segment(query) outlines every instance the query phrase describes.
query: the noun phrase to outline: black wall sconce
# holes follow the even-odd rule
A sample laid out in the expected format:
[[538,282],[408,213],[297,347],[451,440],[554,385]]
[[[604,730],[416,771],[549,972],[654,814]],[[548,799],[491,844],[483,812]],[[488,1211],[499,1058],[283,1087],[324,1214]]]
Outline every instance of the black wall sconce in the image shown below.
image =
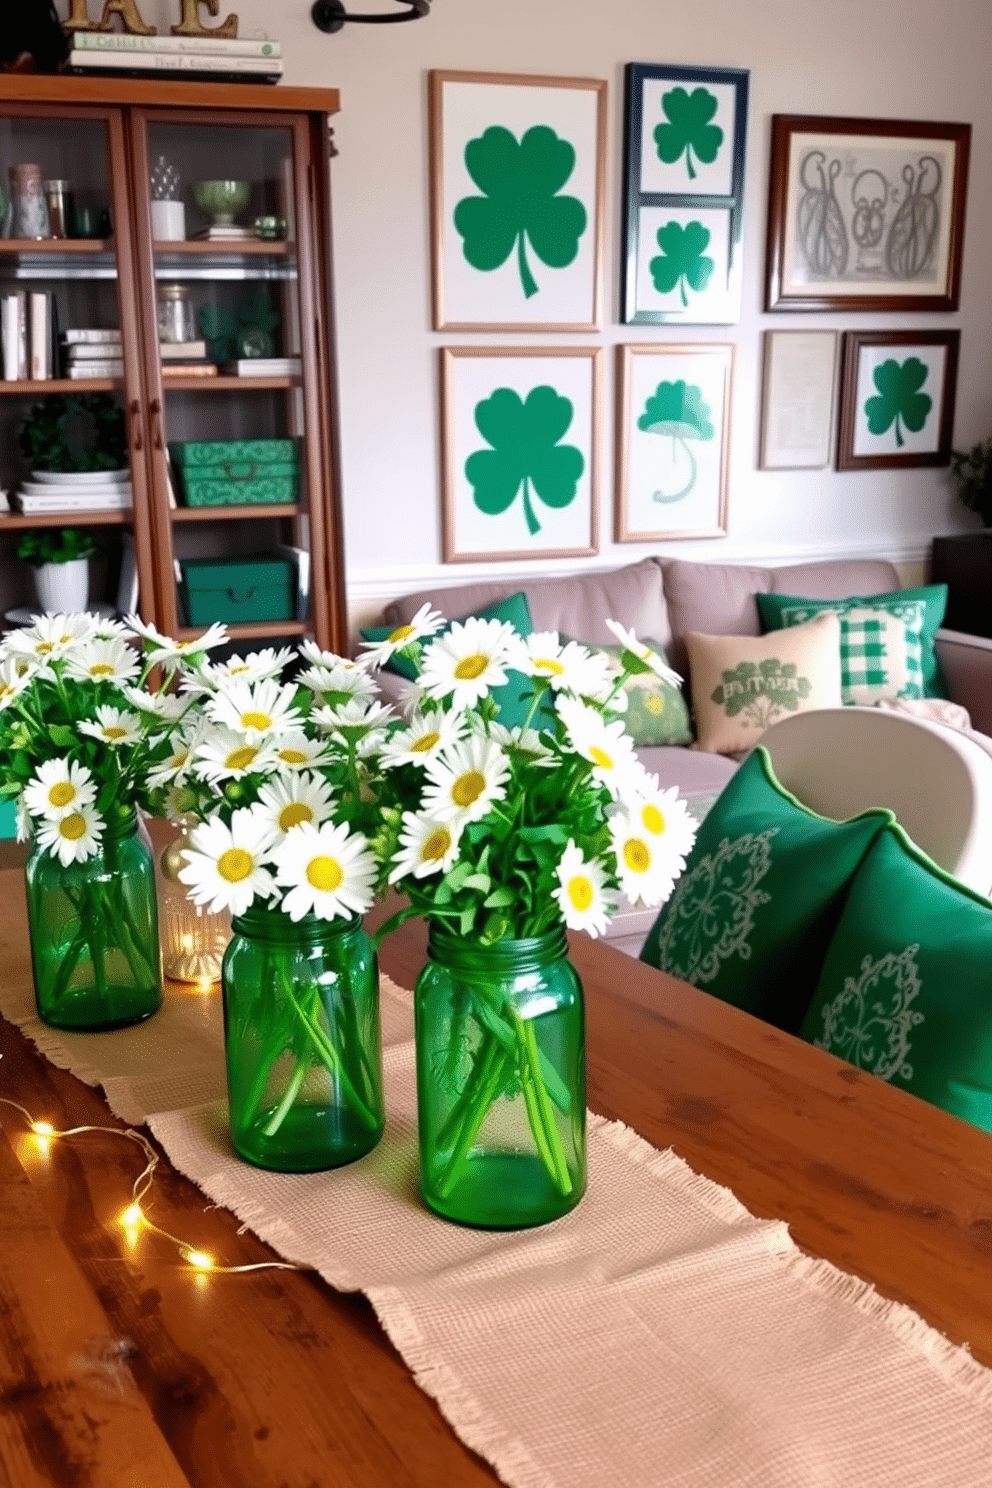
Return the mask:
[[341,30],[347,22],[382,24],[410,21],[429,14],[431,0],[400,0],[404,7],[401,11],[367,14],[355,14],[346,12],[343,0],[314,0],[311,10],[311,17],[316,27],[325,33],[335,33]]

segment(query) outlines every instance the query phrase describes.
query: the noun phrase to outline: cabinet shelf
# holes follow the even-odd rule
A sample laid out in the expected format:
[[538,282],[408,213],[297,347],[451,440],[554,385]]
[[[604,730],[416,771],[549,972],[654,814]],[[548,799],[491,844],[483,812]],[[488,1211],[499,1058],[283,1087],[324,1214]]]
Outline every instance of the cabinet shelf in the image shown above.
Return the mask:
[[254,503],[250,504],[196,508],[179,507],[169,510],[172,521],[181,523],[243,520],[247,519],[292,516],[301,514],[301,505],[293,503]]
[[[293,620],[262,622],[247,624],[228,624],[227,629],[231,639],[263,639],[267,637],[290,637],[304,635],[310,627],[310,623],[306,621]],[[182,627],[179,632],[180,639],[191,639],[204,633],[206,626]]]
[[295,254],[295,245],[286,240],[258,239],[241,239],[238,243],[189,239],[156,240],[152,246],[157,259],[166,259],[172,256],[208,256],[230,258],[240,255],[286,257],[291,249]]
[[287,389],[301,385],[302,377],[289,375],[263,377],[228,375],[219,375],[215,377],[191,376],[185,377],[177,375],[166,374],[163,378],[163,386],[166,392],[172,390],[206,392],[217,391],[241,391],[246,388],[269,389]]
[[38,527],[119,526],[131,524],[133,517],[132,511],[110,510],[105,511],[71,510],[66,512],[25,514],[13,513],[0,513],[0,530],[17,530]]
[[0,394],[39,395],[46,393],[79,393],[103,391],[111,391],[122,386],[122,378],[96,378],[74,379],[52,378],[41,380],[0,381]]

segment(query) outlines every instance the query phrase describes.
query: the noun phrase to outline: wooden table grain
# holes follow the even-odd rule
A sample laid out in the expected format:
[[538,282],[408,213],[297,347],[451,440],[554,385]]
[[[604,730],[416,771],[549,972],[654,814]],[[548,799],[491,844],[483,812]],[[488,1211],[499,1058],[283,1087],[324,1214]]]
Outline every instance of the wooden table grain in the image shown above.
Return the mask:
[[[118,1221],[142,1161],[133,1145],[101,1132],[45,1145],[9,1106],[0,1107],[0,1488],[374,1488],[385,1485],[464,1488],[498,1481],[491,1469],[461,1444],[395,1352],[363,1297],[336,1293],[311,1273],[282,1271],[196,1276],[178,1262],[174,1247],[145,1233],[131,1251]],[[992,1366],[992,1137],[583,936],[571,948],[587,994],[589,1097],[591,1109],[627,1122],[659,1148],[671,1146],[697,1170],[728,1186],[754,1214],[786,1219],[799,1246],[875,1283]],[[119,1127],[100,1094],[49,1063],[12,1027],[0,1019],[0,1092],[59,1128],[84,1123]],[[205,1207],[204,1195],[163,1160],[155,1179],[156,1220],[232,1265],[274,1256],[227,1212]],[[26,931],[19,873],[0,870],[0,965],[24,954]],[[411,986],[425,954],[423,928],[411,923],[385,944],[381,963],[397,982]]]

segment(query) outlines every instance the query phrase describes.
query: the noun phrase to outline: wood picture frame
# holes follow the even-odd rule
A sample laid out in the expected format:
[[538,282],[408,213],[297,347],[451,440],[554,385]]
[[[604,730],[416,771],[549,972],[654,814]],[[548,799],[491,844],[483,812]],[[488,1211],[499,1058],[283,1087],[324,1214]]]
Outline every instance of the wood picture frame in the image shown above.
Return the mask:
[[601,330],[607,82],[596,79],[432,70],[429,83],[430,184],[432,239],[433,326],[435,330],[564,332]]
[[773,116],[766,270],[765,310],[830,311],[950,311],[959,305],[971,125],[961,123],[920,122],[777,114]]
[[834,442],[834,420],[840,335],[835,330],[768,330],[764,334],[759,468],[769,470],[819,469],[830,466]]
[[[601,351],[598,347],[462,346],[441,349],[442,488],[442,542],[444,562],[500,561],[591,556],[598,550],[598,446]],[[541,450],[541,461],[527,461],[522,452]]]
[[742,231],[749,74],[746,70],[628,63],[625,72],[624,200],[621,311],[624,323],[732,324],[740,318]]
[[617,406],[617,485],[615,538],[618,543],[720,537],[726,536],[730,431],[734,353],[734,343],[694,343],[653,345],[631,344],[618,347]]
[[947,330],[846,332],[844,337],[837,470],[853,470],[946,465],[950,462],[960,333],[956,328]]

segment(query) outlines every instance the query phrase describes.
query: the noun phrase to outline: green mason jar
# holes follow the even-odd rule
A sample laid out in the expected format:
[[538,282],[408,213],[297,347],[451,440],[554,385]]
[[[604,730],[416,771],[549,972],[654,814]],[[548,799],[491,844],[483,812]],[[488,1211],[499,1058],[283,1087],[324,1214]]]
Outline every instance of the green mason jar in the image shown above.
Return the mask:
[[567,959],[567,943],[563,927],[537,938],[503,941],[484,947],[430,925],[427,963],[415,988],[415,1013],[421,1188],[426,1203],[439,1214],[464,1224],[488,1228],[518,1228],[546,1223],[578,1204],[586,1188],[584,1003],[580,981]]
[[222,982],[230,1127],[233,1144],[240,1156],[261,1167],[282,1171],[315,1171],[336,1167],[363,1156],[379,1142],[384,1125],[377,960],[359,917],[322,920],[311,914],[294,923],[283,911],[257,903],[233,921],[233,936],[224,956]]
[[163,1002],[153,855],[146,833],[132,810],[107,821],[100,850],[85,861],[63,866],[57,857],[34,846],[25,868],[28,920],[37,1005],[40,1018],[53,1027],[74,1031],[105,1031],[139,1022],[154,1013]]

